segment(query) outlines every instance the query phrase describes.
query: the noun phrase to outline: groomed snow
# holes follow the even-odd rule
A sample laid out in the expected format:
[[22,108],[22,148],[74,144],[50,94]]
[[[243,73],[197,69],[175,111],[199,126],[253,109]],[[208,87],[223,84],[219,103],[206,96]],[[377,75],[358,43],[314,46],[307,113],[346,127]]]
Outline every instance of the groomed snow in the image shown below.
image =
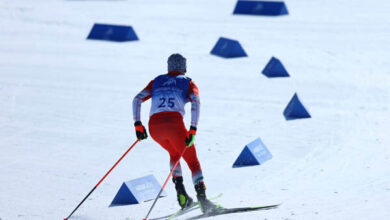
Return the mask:
[[[390,60],[390,4],[388,0],[317,0],[286,0],[290,15],[281,17],[232,16],[235,0],[132,0],[122,1],[0,0],[0,220],[64,219],[135,140],[131,109],[132,98],[154,77],[166,71],[166,59],[171,53],[179,52],[188,58],[188,74],[199,86],[202,106],[196,144],[210,196],[224,193],[218,202],[226,207],[262,205],[282,203],[280,209],[222,216],[214,219],[279,219],[288,220],[368,219],[383,220],[390,219],[390,118]],[[137,145],[72,217],[81,220],[142,219],[151,206],[151,202],[130,206],[107,208],[123,182],[153,173],[161,184],[169,173],[168,154],[149,138]],[[132,25],[141,40],[137,42],[117,43],[85,40],[94,22]],[[258,137],[261,138],[273,155],[273,159],[260,166],[232,169],[232,164],[245,145]],[[250,57],[229,60],[210,55],[210,51],[220,36],[239,40]],[[295,91],[312,115],[312,119],[285,121],[282,112]],[[269,79],[259,73],[272,56],[279,58],[290,73],[291,78]],[[156,217],[168,214],[178,209],[174,187],[170,181],[166,189],[168,197],[159,200],[151,215]],[[183,164],[186,188],[195,197],[187,166]],[[150,102],[143,104],[143,123],[147,124]],[[185,118],[188,126],[190,113]]]

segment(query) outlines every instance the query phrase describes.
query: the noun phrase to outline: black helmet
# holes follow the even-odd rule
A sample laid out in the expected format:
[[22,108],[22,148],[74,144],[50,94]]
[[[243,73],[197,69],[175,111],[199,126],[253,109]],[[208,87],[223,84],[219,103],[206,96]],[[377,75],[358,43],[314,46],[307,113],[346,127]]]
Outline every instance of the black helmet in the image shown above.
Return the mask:
[[167,62],[168,64],[168,72],[169,72],[173,70],[177,70],[183,73],[187,72],[186,71],[186,58],[181,55],[181,54],[176,53],[171,55],[170,55]]

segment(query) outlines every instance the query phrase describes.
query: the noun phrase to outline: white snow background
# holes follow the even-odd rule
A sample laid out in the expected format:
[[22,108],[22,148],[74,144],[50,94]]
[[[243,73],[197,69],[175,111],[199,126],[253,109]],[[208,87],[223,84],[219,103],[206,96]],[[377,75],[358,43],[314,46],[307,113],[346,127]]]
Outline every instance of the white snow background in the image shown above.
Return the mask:
[[[171,53],[180,52],[188,59],[188,74],[200,88],[201,116],[195,145],[203,168],[209,196],[224,194],[217,202],[226,207],[254,206],[282,203],[279,209],[221,216],[214,219],[317,219],[366,219],[381,220],[390,219],[390,124],[389,115],[390,63],[390,2],[386,0],[286,0],[290,15],[280,17],[232,16],[236,0],[163,0],[91,1],[40,0],[0,0],[0,219],[5,220],[64,219],[135,140],[131,106],[132,99],[153,77],[166,72],[166,59]],[[143,219],[152,202],[120,207],[107,208],[123,182],[153,173],[162,185],[169,172],[168,154],[150,138],[139,143],[115,169],[74,215],[72,219],[86,220],[105,219]],[[141,41],[122,43],[85,40],[94,22],[132,25]],[[235,169],[231,166],[245,145],[259,136],[275,157],[261,166]],[[238,40],[249,55],[247,58],[225,59],[208,54],[220,36]],[[311,119],[285,121],[282,112],[295,91],[312,115]],[[166,215],[178,209],[174,187],[171,180],[165,189],[169,196],[159,200],[150,217]],[[290,73],[291,78],[269,79],[260,73],[272,56],[279,58]],[[188,167],[182,161],[188,193],[195,198]],[[150,103],[143,104],[142,121],[147,125]],[[190,105],[187,104],[185,121],[189,127]],[[200,214],[199,210],[184,217]]]

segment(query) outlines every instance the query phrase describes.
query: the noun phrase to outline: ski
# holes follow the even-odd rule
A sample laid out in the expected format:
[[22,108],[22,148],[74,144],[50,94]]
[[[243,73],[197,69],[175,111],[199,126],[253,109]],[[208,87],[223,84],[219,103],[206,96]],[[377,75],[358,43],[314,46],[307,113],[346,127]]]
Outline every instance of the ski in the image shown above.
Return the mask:
[[199,208],[198,204],[194,203],[193,205],[184,209],[181,209],[175,212],[175,213],[160,217],[156,218],[152,218],[148,220],[164,220],[162,219],[170,220],[174,218],[187,213],[197,209]]
[[[160,217],[156,218],[152,218],[148,220],[163,220],[161,219],[171,220],[177,217],[185,214],[198,209],[200,208],[197,202],[193,202],[193,204],[191,206],[184,209],[181,209],[175,212],[175,213]],[[210,201],[215,200],[221,197],[222,197],[222,193],[218,195],[209,199]]]
[[278,208],[280,204],[276,204],[278,205],[261,206],[255,207],[250,207],[232,208],[222,208],[215,212],[202,214],[188,218],[186,219],[189,220],[194,220],[204,218],[221,215],[236,213],[248,212],[253,211],[262,210],[266,210],[271,209]]

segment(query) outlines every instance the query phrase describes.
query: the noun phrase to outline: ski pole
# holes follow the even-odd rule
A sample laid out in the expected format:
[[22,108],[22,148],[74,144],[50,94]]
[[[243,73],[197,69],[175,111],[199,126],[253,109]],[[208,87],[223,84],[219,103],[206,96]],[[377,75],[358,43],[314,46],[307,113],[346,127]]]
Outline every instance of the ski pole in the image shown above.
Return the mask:
[[157,196],[154,200],[154,201],[145,218],[143,218],[143,220],[147,220],[148,217],[156,203],[162,192],[167,184],[169,180],[169,179],[178,165],[182,156],[183,156],[187,148],[186,146],[185,148],[181,154],[179,158],[176,162],[174,166],[170,172],[159,192]]
[[114,165],[104,176],[93,188],[87,195],[77,206],[70,214],[67,218],[63,219],[65,220],[68,220],[72,215],[81,205],[92,193],[103,181],[109,174],[119,163],[127,154],[140,140],[136,140],[131,146],[120,158]]

